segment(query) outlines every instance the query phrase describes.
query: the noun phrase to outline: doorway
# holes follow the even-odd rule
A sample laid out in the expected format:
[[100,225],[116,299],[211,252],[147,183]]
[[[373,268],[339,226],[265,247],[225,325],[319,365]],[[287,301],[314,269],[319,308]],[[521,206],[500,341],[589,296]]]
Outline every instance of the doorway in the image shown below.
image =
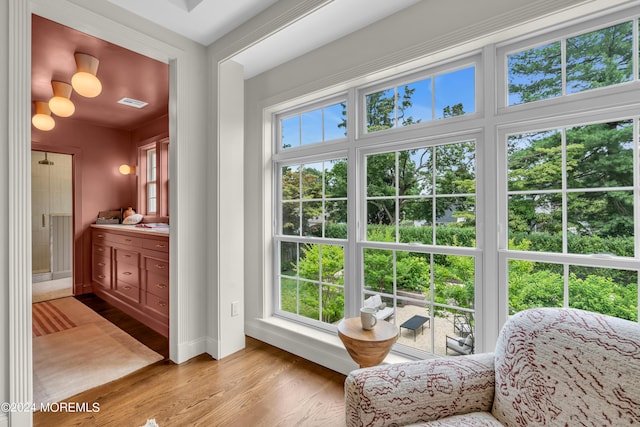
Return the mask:
[[73,155],[31,150],[32,206],[32,295],[33,303],[73,295]]

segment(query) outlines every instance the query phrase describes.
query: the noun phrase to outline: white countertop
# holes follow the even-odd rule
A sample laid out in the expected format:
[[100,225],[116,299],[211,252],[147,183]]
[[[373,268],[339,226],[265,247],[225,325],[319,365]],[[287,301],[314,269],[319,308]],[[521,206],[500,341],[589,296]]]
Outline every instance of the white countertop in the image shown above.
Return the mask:
[[152,228],[138,227],[135,225],[111,224],[92,224],[91,227],[105,229],[115,231],[120,231],[138,233],[146,235],[169,236],[169,228]]

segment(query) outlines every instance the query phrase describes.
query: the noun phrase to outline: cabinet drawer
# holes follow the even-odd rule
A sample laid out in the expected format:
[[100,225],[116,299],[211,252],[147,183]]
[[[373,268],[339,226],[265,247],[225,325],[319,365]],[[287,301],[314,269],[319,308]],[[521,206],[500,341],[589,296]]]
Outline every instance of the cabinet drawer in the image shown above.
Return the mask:
[[142,238],[133,236],[122,235],[116,234],[110,234],[107,238],[112,241],[119,244],[124,245],[135,247],[142,247]]
[[164,299],[157,296],[147,291],[146,296],[146,307],[150,310],[164,317],[169,317],[169,308],[168,299]]
[[133,285],[138,286],[139,280],[139,270],[137,266],[125,263],[116,262],[116,279],[119,281],[123,281],[129,284]]
[[108,236],[106,235],[108,234],[103,231],[93,230],[92,235],[92,241],[95,243],[101,243],[107,241],[108,241]]
[[122,296],[127,298],[127,299],[136,303],[140,303],[140,290],[138,287],[126,282],[120,281],[116,281],[115,291]]
[[145,257],[145,262],[146,270],[150,272],[168,277],[169,273],[169,262],[167,261],[157,259],[148,257]]
[[169,251],[169,244],[168,240],[160,240],[144,239],[142,242],[142,247],[146,249],[154,250],[158,251],[167,252]]
[[94,243],[93,246],[93,257],[101,257],[110,258],[111,254],[110,255],[111,248],[110,246],[106,246]]
[[167,276],[151,273],[149,272],[147,275],[146,287],[146,291],[151,293],[163,299],[168,300],[169,296],[169,281]]
[[93,281],[101,286],[106,289],[111,289],[111,267],[110,263],[106,258],[102,257],[95,257],[93,261],[92,270],[92,277]]
[[138,252],[115,248],[115,252],[116,256],[115,257],[118,263],[124,263],[129,264],[135,266],[139,266],[139,254]]

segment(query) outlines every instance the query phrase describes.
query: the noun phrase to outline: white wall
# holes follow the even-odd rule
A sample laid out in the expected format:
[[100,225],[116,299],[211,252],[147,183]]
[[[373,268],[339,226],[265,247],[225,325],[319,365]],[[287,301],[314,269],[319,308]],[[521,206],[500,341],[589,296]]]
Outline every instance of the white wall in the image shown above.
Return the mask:
[[[423,1],[386,19],[246,81],[245,135],[245,258],[252,261],[245,264],[245,302],[247,334],[270,343],[339,371],[346,372],[354,367],[337,338],[320,334],[308,328],[295,327],[270,319],[271,308],[268,289],[272,286],[270,276],[262,273],[270,268],[270,218],[271,189],[269,181],[269,127],[264,125],[269,119],[264,110],[311,93],[325,94],[409,70],[418,64],[422,66],[479,49],[486,45],[551,25],[559,24],[570,18],[623,2],[614,0],[486,0],[473,2],[466,0],[449,0],[445,2]],[[493,349],[499,326],[496,311],[497,288],[489,282],[481,298],[485,303],[484,349]],[[497,258],[488,256],[484,269],[497,272]]]
[[[244,235],[247,231],[244,211],[246,204],[244,177],[246,173],[245,153],[244,100],[243,67],[231,60],[235,54],[304,16],[328,0],[282,0],[223,37],[208,48],[209,80],[209,133],[218,144],[208,152],[209,175],[208,182],[214,183],[207,192],[207,203],[208,219],[212,225],[207,232],[209,254],[207,306],[219,308],[216,312],[211,311],[206,321],[208,334],[207,351],[215,357],[223,357],[244,347],[246,311],[246,281],[244,277],[245,265],[260,263],[257,259],[246,258]],[[239,316],[231,316],[231,304],[239,303]]]

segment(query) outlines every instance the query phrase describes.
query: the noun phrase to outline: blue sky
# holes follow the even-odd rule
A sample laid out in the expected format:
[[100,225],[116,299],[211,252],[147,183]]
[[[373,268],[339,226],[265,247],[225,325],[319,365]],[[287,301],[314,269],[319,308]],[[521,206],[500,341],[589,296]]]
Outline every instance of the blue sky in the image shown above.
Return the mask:
[[[412,106],[405,110],[405,120],[409,117],[413,118],[413,122],[424,122],[443,117],[443,108],[461,103],[466,114],[475,112],[475,67],[471,66],[467,68],[440,75],[433,76],[422,80],[401,85],[397,87],[400,100],[405,91],[405,86],[416,90],[411,97]],[[294,147],[319,142],[337,139],[345,137],[345,129],[338,126],[344,120],[342,104],[337,103],[291,117],[282,120],[283,145]],[[393,96],[393,88],[384,91],[387,96]]]

